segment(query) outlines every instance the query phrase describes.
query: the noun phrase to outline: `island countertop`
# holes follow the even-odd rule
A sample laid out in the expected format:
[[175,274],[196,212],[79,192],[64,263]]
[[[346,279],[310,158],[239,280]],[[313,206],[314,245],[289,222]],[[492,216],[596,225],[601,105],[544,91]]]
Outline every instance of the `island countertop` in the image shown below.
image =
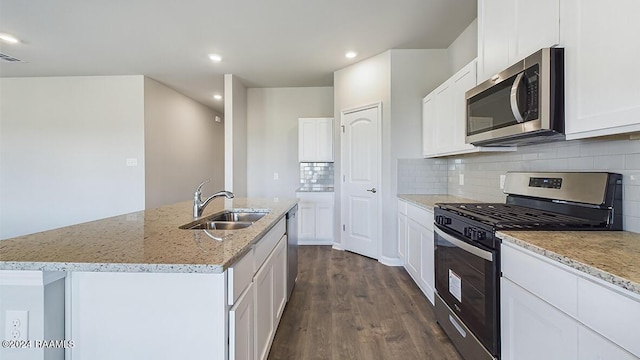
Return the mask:
[[252,211],[269,210],[268,214],[247,228],[229,231],[209,230],[210,235],[221,237],[222,241],[214,240],[202,230],[181,230],[179,226],[192,222],[192,200],[175,204],[46,231],[0,241],[0,270],[82,271],[125,272],[172,272],[221,273],[249,250],[253,244],[259,240],[298,202],[294,199],[237,198],[232,199],[216,198],[205,209],[202,218],[224,210],[239,209]]

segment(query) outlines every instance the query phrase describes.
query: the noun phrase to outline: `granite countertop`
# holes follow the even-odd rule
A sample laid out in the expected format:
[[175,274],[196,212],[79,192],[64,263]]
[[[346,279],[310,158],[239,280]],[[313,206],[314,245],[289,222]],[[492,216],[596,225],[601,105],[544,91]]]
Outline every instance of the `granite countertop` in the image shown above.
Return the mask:
[[208,230],[210,234],[224,240],[218,241],[211,238],[202,230],[181,230],[179,226],[193,221],[192,214],[193,201],[188,201],[144,211],[136,212],[5,240],[0,241],[0,270],[86,271],[125,272],[180,272],[221,273],[247,252],[255,242],[259,240],[297,203],[297,199],[270,199],[236,198],[232,199],[216,198],[205,209],[203,217],[228,209],[269,210],[268,214],[248,228],[230,231]]
[[410,202],[427,210],[433,211],[436,203],[476,203],[479,201],[470,199],[448,195],[428,195],[406,194],[399,194],[397,198]]
[[640,294],[640,233],[622,231],[505,231],[495,234],[502,240],[517,245],[588,274],[638,294]]

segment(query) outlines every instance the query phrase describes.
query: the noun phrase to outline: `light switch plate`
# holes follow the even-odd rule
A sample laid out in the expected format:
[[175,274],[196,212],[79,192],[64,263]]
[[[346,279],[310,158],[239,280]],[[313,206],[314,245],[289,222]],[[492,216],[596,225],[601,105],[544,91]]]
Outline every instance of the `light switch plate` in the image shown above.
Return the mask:
[[459,185],[464,185],[464,174],[459,174]]

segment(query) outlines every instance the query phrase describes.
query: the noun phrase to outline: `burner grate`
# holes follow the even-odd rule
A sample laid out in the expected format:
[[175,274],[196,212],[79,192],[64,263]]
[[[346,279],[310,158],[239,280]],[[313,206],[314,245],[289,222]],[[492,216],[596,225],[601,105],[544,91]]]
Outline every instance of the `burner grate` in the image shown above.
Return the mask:
[[534,230],[549,230],[553,229],[574,230],[600,228],[607,225],[598,221],[532,208],[509,204],[495,203],[484,204],[466,203],[461,204],[440,204],[440,207],[446,210],[451,211],[465,217],[485,223],[499,229],[508,229],[515,230],[519,229]]

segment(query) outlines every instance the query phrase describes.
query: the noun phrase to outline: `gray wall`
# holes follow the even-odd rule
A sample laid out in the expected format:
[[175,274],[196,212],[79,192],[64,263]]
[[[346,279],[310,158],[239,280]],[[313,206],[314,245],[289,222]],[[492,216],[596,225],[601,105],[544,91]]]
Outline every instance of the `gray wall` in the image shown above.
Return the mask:
[[[333,117],[333,87],[307,87],[305,88],[248,88],[247,105],[247,191],[249,197],[295,197],[295,191],[300,185],[300,169],[298,163],[298,117]],[[278,173],[279,180],[274,180],[274,173]]]
[[[0,79],[0,204],[0,238],[7,238],[140,210],[145,207],[143,76],[138,76],[9,78]],[[127,158],[137,159],[137,166],[126,166]]]
[[464,66],[476,58],[478,53],[477,48],[478,40],[477,19],[475,19],[456,39],[447,49],[449,58],[449,67],[450,75],[454,74]]
[[206,178],[212,181],[203,188],[203,195],[224,189],[224,124],[215,122],[216,113],[207,107],[150,78],[145,78],[144,86],[145,160],[145,207],[148,209],[181,201],[190,200],[197,185]]

